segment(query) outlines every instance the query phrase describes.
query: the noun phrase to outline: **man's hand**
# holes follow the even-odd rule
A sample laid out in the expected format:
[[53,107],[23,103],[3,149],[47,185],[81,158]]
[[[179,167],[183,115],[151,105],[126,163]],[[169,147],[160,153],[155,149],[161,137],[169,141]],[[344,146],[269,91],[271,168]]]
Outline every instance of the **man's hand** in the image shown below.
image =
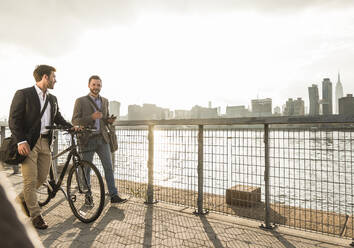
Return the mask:
[[84,127],[82,126],[74,126],[70,129],[72,130],[77,131],[82,131]]
[[111,117],[107,118],[107,122],[110,124],[113,124],[117,117],[118,116],[111,115]]
[[27,156],[30,152],[30,147],[28,143],[26,142],[19,144],[18,147],[18,151],[20,155]]
[[100,119],[101,119],[103,115],[102,114],[101,112],[97,111],[95,112],[91,115],[91,117],[93,120]]

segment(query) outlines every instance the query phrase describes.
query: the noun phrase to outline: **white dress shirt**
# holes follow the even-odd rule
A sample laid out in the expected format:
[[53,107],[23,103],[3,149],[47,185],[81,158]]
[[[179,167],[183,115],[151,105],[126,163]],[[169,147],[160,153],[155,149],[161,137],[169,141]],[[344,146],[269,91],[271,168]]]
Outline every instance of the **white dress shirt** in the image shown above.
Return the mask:
[[[46,134],[50,131],[44,127],[50,125],[51,112],[50,111],[50,103],[49,101],[45,111],[44,112],[42,117],[41,118],[41,128],[40,133],[42,134]],[[40,110],[41,112],[43,108],[48,94],[48,92],[44,93],[42,91],[36,84],[35,86],[40,102]]]

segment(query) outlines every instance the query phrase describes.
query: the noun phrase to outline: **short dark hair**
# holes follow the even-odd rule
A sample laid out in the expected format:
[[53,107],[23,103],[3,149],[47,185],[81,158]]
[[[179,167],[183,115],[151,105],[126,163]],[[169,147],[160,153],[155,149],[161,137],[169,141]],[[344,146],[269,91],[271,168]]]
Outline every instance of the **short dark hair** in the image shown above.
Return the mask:
[[33,70],[33,75],[34,77],[36,82],[37,82],[41,81],[43,76],[46,75],[50,78],[51,72],[55,72],[57,70],[53,67],[48,65],[37,65],[34,71]]
[[92,75],[89,79],[88,83],[90,83],[90,81],[94,79],[94,80],[98,80],[102,81],[100,77],[97,75]]

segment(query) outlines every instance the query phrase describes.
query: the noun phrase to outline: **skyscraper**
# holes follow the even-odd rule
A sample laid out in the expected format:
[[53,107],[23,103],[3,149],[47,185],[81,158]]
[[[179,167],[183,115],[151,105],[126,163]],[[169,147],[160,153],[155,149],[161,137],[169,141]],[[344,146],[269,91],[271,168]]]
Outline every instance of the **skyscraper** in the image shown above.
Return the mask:
[[330,115],[333,113],[332,94],[332,84],[329,78],[324,78],[322,84],[322,114],[325,115]]
[[354,115],[354,98],[352,94],[347,94],[347,96],[339,99],[339,114],[342,115]]
[[339,114],[339,99],[343,97],[343,90],[342,83],[340,81],[340,75],[338,72],[338,80],[336,84],[335,93],[335,114]]
[[284,115],[289,116],[294,116],[304,115],[305,105],[304,106],[304,102],[300,97],[295,100],[294,100],[291,98],[290,97],[286,103],[286,105],[284,111]]
[[251,100],[252,108],[252,115],[255,116],[271,116],[272,114],[272,100],[271,98],[268,98],[264,99],[257,99]]
[[308,87],[309,99],[310,106],[309,115],[319,115],[319,95],[318,88],[316,84],[312,84],[312,86],[310,87]]

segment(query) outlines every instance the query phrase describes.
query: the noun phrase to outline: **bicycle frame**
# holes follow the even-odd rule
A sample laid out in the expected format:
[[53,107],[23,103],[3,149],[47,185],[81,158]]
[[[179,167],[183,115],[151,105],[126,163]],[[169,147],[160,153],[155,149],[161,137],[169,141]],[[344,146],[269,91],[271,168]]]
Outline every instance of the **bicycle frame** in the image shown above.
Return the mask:
[[[37,192],[40,194],[38,203],[41,207],[47,205],[51,199],[55,198],[57,192],[61,190],[69,204],[74,215],[81,221],[85,223],[89,223],[96,220],[102,212],[104,206],[105,198],[104,183],[101,174],[95,165],[88,161],[81,160],[81,150],[78,144],[77,134],[84,132],[92,132],[93,129],[83,127],[82,129],[76,129],[69,127],[47,126],[47,129],[67,131],[71,136],[71,145],[59,153],[54,155],[54,150],[52,153],[52,162],[49,167],[50,171],[48,180],[40,188]],[[67,154],[65,163],[63,164],[63,168],[59,176],[57,172],[57,159],[65,154]],[[95,175],[97,180],[94,181],[98,183],[97,190],[92,191],[90,183],[91,175]],[[67,174],[67,180],[66,191],[60,186]]]
[[[52,154],[52,162],[50,167],[50,171],[49,175],[51,179],[47,180],[47,184],[50,190],[50,198],[54,198],[55,197],[57,192],[60,190],[62,191],[66,199],[68,199],[67,196],[66,192],[64,190],[61,186],[62,183],[70,163],[71,159],[73,160],[73,166],[77,166],[78,163],[81,159],[78,152],[76,148],[77,146],[74,139],[74,135],[71,135],[71,144],[73,144],[61,152],[53,156]],[[66,159],[64,166],[60,175],[58,179],[57,169],[56,162],[54,166],[54,160],[63,155],[64,154],[68,153],[69,152]],[[86,182],[85,182],[87,185],[87,180],[84,176]]]

